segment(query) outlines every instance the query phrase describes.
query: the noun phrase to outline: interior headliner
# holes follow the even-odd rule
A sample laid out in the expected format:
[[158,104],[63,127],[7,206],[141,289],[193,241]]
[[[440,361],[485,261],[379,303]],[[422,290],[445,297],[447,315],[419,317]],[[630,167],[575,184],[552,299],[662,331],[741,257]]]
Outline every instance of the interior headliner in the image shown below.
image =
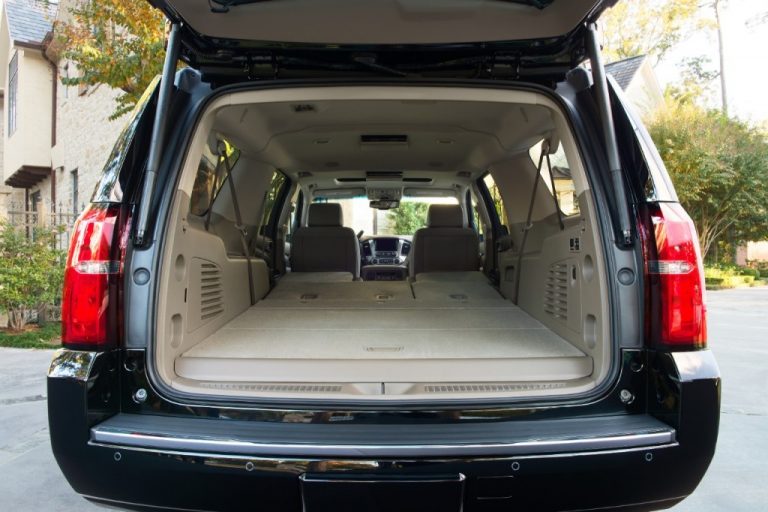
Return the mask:
[[[324,100],[303,102],[282,102],[227,106],[217,112],[213,130],[226,138],[251,158],[274,166],[295,179],[302,173],[321,174],[322,186],[339,187],[338,178],[365,177],[365,172],[404,171],[408,177],[429,178],[436,185],[450,186],[445,177],[454,182],[458,174],[460,183],[485,172],[492,163],[527,150],[554,130],[553,112],[547,106],[531,104],[465,101],[392,100]],[[399,140],[365,141],[362,136],[396,136]]]

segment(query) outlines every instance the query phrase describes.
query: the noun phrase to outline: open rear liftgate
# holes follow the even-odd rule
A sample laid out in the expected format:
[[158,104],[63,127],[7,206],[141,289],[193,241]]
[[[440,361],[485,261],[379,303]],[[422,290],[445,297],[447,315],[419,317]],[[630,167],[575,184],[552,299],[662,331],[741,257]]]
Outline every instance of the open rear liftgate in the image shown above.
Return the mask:
[[[426,510],[459,511],[463,508],[464,477],[461,473],[445,475],[426,475],[416,478],[398,478],[388,479],[379,475],[371,479],[324,472],[320,473],[306,472],[300,478],[304,511],[333,510],[337,511],[356,510],[376,510],[421,511]],[[170,101],[180,49],[180,25],[174,22],[171,27],[161,82],[157,110],[149,152],[149,157],[138,214],[134,242],[135,246],[142,246],[148,243],[147,231],[149,212],[160,162],[161,150],[166,138]],[[589,24],[586,33],[586,43],[602,124],[607,160],[610,166],[611,176],[619,218],[620,245],[632,244],[628,205],[623,183],[604,66],[597,41],[595,24]]]

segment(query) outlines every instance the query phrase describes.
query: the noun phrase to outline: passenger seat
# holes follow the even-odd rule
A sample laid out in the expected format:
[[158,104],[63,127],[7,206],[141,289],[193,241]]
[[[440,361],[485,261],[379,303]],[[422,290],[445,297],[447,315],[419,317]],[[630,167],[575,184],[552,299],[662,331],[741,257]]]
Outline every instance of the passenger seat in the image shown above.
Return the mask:
[[466,227],[466,220],[461,206],[433,204],[428,208],[427,227],[420,229],[414,234],[410,258],[409,268],[411,277],[416,277],[419,273],[434,272],[462,272],[479,270],[479,240],[477,234],[473,229]]
[[291,272],[350,272],[354,278],[358,278],[360,274],[360,250],[358,238],[353,230],[343,226],[343,222],[341,205],[334,203],[314,203],[309,206],[307,227],[298,228],[291,239]]

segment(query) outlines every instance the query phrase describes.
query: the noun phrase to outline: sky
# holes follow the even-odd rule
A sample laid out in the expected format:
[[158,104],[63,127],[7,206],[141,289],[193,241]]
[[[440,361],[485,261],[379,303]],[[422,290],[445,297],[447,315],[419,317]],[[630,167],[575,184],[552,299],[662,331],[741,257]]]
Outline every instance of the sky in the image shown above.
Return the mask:
[[[723,23],[726,61],[725,62],[729,109],[730,113],[744,120],[757,124],[768,124],[768,20],[750,27],[746,25],[759,14],[768,12],[768,0],[728,0],[723,11]],[[697,32],[677,46],[655,69],[663,88],[668,83],[677,81],[680,69],[677,65],[683,58],[704,55],[710,57],[713,69],[717,69],[718,57],[716,32],[714,30]],[[715,97],[716,103],[711,106],[719,106],[719,87],[717,87]]]

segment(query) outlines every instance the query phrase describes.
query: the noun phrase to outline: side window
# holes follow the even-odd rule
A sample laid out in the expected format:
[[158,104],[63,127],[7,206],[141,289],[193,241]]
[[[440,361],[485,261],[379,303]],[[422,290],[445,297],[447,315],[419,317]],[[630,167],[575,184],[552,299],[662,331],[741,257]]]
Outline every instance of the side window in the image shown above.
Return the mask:
[[[559,207],[564,216],[568,217],[578,215],[580,211],[569,164],[566,157],[562,144],[560,144],[556,153],[550,155],[550,159],[552,166],[552,175],[551,177],[545,161],[541,170],[541,177],[546,185],[549,192],[556,195]],[[528,152],[535,166],[538,165],[541,152],[542,141],[533,146]],[[554,192],[553,187],[552,182],[554,182]]]
[[[206,145],[200,160],[190,202],[190,213],[201,217],[207,213],[224,182],[226,175],[225,157],[217,155],[214,148]],[[240,151],[225,140],[216,142],[224,142],[226,149],[226,157],[229,161],[230,168],[234,168],[240,156]]]
[[288,183],[287,177],[282,173],[278,171],[274,171],[268,188],[264,195],[261,219],[259,223],[259,235],[263,236],[272,237],[270,230],[275,220],[275,216],[279,214],[277,206],[280,199],[283,194],[284,188]]
[[505,226],[509,226],[509,222],[507,212],[499,189],[490,173],[483,178],[483,181],[487,189],[497,215],[500,225]]

